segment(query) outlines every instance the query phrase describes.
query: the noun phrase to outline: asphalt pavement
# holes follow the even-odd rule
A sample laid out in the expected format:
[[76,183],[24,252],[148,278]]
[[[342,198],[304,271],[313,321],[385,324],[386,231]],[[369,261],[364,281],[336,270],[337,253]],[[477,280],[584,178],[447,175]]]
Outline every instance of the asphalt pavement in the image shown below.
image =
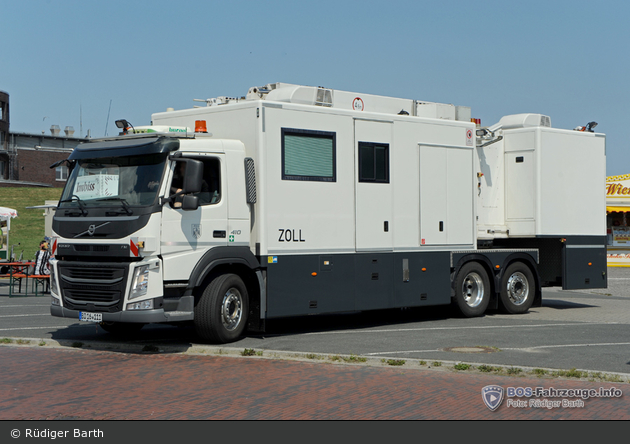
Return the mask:
[[564,291],[556,287],[543,289],[543,304],[522,315],[508,315],[492,311],[480,318],[461,318],[449,307],[432,307],[419,309],[393,310],[329,316],[317,316],[270,321],[265,334],[248,334],[237,342],[223,346],[201,343],[191,326],[148,325],[135,336],[121,339],[105,332],[93,323],[83,323],[73,319],[52,317],[49,313],[50,296],[8,297],[8,282],[0,282],[0,337],[92,343],[94,347],[155,346],[185,352],[202,350],[206,353],[239,353],[246,349],[277,356],[361,356],[373,359],[399,359],[431,362],[436,361],[565,370],[574,369],[630,375],[630,268],[609,268],[609,285],[607,289]]

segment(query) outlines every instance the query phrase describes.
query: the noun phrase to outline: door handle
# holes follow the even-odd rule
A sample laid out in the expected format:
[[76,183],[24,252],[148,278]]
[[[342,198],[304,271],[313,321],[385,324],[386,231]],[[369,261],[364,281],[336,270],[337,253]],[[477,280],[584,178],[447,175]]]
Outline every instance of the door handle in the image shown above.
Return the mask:
[[226,231],[224,230],[217,230],[213,231],[213,238],[226,238]]

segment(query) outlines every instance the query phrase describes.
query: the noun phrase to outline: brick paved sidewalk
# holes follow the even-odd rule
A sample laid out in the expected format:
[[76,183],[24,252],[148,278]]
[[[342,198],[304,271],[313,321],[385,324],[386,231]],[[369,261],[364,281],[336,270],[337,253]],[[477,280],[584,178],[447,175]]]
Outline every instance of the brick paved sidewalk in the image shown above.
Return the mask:
[[[372,420],[509,419],[630,420],[630,385],[553,379],[520,378],[431,370],[327,364],[266,359],[168,354],[135,354],[68,349],[51,349],[3,346],[0,350],[0,420],[80,419],[85,420],[351,420],[368,419]],[[505,387],[549,387],[569,389],[582,388],[617,387],[624,392],[621,398],[594,398],[585,400],[583,408],[508,408],[506,401],[494,413],[484,405],[481,396],[481,388],[491,383]]]

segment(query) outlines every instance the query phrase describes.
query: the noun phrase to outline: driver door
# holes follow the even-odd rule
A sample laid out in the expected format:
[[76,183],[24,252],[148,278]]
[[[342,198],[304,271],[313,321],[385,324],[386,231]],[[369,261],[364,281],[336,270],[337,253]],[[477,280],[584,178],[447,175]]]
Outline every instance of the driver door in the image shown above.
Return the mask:
[[[173,203],[168,203],[162,206],[161,249],[164,266],[164,281],[187,280],[194,267],[205,253],[212,248],[220,246],[227,246],[227,211],[225,169],[225,156],[221,154],[206,155],[186,156],[203,162],[204,166],[204,184],[200,193],[195,194],[199,197],[199,207],[195,210],[186,211],[176,207]],[[177,180],[174,174],[177,162],[173,162],[170,167],[167,191]]]

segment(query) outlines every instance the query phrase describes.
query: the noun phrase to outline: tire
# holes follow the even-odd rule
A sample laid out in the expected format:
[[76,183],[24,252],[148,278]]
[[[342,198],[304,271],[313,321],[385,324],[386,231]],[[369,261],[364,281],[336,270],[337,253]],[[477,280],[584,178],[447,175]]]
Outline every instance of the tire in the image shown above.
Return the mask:
[[536,288],[534,276],[532,272],[528,266],[521,262],[514,262],[505,269],[501,280],[500,299],[502,311],[511,314],[521,314],[527,312],[532,305],[535,296]]
[[99,325],[102,329],[111,334],[118,336],[126,336],[133,335],[139,332],[145,324],[139,323],[132,323],[110,322],[104,322],[106,321],[99,323]]
[[482,265],[476,262],[468,262],[459,271],[455,279],[454,285],[455,295],[455,304],[463,316],[468,317],[473,317],[482,316],[485,312],[489,304],[491,288],[489,279],[486,271]]
[[249,310],[248,295],[246,287],[241,278],[234,274],[225,274],[215,278],[205,289],[194,309],[194,323],[196,333],[204,340],[216,343],[226,343],[235,341],[241,337],[246,327]]

